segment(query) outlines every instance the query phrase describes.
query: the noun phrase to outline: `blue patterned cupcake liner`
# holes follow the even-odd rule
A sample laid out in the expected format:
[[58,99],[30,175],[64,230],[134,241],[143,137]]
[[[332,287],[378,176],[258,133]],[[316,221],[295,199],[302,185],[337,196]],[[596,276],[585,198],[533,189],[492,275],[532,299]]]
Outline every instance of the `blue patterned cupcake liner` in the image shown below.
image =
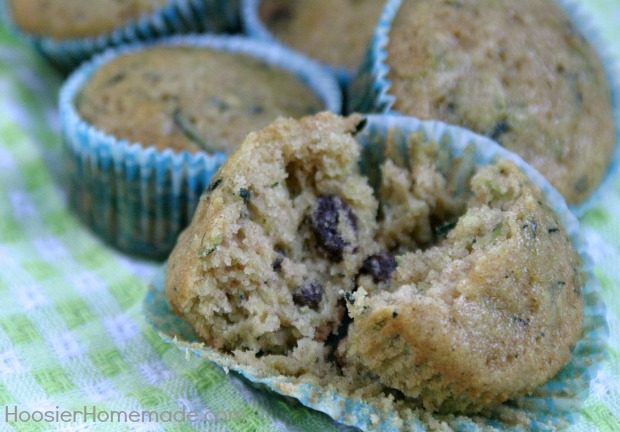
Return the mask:
[[170,0],[167,5],[121,25],[110,32],[95,36],[62,40],[31,34],[21,30],[12,22],[9,7],[6,0],[0,0],[0,9],[5,20],[16,33],[26,40],[58,69],[64,71],[71,71],[84,61],[108,48],[139,41],[151,41],[164,36],[179,34],[209,32],[222,32],[239,28],[239,0]]
[[176,36],[151,43],[139,43],[109,50],[84,64],[71,75],[61,89],[59,101],[63,138],[67,154],[69,203],[88,226],[109,243],[128,253],[158,259],[164,259],[175,244],[177,235],[189,222],[202,192],[227,155],[219,152],[213,154],[163,151],[122,140],[94,127],[80,117],[73,103],[75,97],[96,71],[117,56],[138,51],[153,46],[190,46],[249,55],[277,68],[291,72],[313,91],[323,103],[326,110],[338,113],[341,109],[341,95],[337,81],[316,63],[277,46],[237,36],[188,35]]
[[466,156],[478,166],[488,165],[499,159],[506,159],[515,162],[542,192],[548,204],[556,213],[583,260],[583,270],[590,275],[583,290],[584,306],[584,318],[582,335],[575,347],[571,361],[552,379],[529,395],[513,399],[481,415],[472,416],[438,415],[413,408],[411,414],[404,417],[395,408],[375,406],[370,402],[345,396],[331,389],[323,388],[292,377],[267,375],[254,366],[238,362],[233,356],[219,352],[207,346],[182,319],[174,314],[166,298],[164,290],[165,268],[160,272],[152,283],[144,301],[145,316],[164,341],[175,344],[179,349],[215,363],[227,371],[235,371],[254,384],[283,395],[297,399],[304,405],[327,414],[338,422],[365,430],[398,431],[402,430],[421,431],[427,430],[430,421],[443,422],[450,429],[457,431],[497,430],[502,431],[561,429],[575,422],[579,418],[582,405],[589,393],[590,383],[607,354],[608,325],[606,319],[606,308],[600,296],[600,286],[591,273],[592,264],[576,218],[568,208],[563,198],[544,177],[521,159],[487,138],[458,127],[439,122],[421,121],[413,118],[395,115],[369,115],[367,125],[356,137],[362,146],[360,169],[371,177],[385,157],[385,142],[393,139],[405,152],[410,134],[421,133],[425,140],[441,143],[441,148],[450,159]]
[[[396,99],[395,95],[389,94],[392,82],[387,78],[389,71],[389,67],[386,61],[388,55],[387,50],[392,23],[401,5],[403,0],[388,0],[373,36],[364,61],[353,80],[348,93],[349,97],[346,112],[379,113],[399,114],[392,109]],[[565,10],[580,32],[594,48],[601,59],[610,88],[616,133],[616,145],[606,173],[598,187],[588,199],[577,205],[570,205],[571,210],[579,217],[600,200],[603,195],[611,189],[612,184],[620,169],[620,66],[589,15],[577,4],[570,0],[556,0],[561,7]]]
[[[278,39],[268,30],[259,17],[259,12],[260,0],[241,0],[241,20],[244,32],[250,37],[275,43],[286,46]],[[324,67],[336,76],[344,91],[348,87],[356,71],[341,67],[322,63]],[[292,47],[287,48],[292,49]]]

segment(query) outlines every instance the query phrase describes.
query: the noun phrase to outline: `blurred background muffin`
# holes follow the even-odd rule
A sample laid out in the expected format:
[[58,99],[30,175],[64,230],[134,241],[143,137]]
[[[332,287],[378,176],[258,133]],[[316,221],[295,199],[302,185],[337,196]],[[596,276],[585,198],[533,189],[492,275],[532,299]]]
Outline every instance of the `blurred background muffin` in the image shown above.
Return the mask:
[[135,19],[167,4],[169,0],[132,0],[120,2],[113,0],[98,0],[94,1],[72,0],[55,1],[51,0],[9,0],[12,16],[16,24],[24,31],[35,35],[46,36],[57,39],[66,39],[96,35],[113,30],[117,26]]
[[382,0],[247,0],[243,6],[243,17],[245,29],[248,35],[274,39],[319,61],[336,69],[341,80],[348,81],[356,68],[360,65],[376,24],[386,1]]
[[68,71],[76,67],[80,62],[109,47],[139,40],[151,40],[158,37],[172,34],[209,31],[214,32],[235,31],[239,28],[238,0],[129,0],[125,1],[105,0],[3,0],[8,2],[7,8],[11,23],[20,34],[30,40],[39,51],[61,70]]
[[188,223],[200,197],[228,153],[241,143],[247,133],[268,123],[279,116],[296,117],[323,110],[341,111],[341,94],[335,78],[316,63],[275,45],[233,36],[195,35],[171,38],[154,44],[140,44],[109,51],[82,66],[65,83],[60,96],[61,119],[68,156],[68,184],[70,205],[93,230],[110,243],[126,252],[158,259],[164,259],[175,242],[178,234]]
[[169,148],[179,152],[186,150],[192,153],[200,151],[229,153],[240,144],[249,132],[262,128],[278,116],[301,117],[324,109],[324,104],[310,88],[288,71],[273,67],[253,57],[197,47],[181,47],[159,46],[120,56],[108,63],[95,73],[75,99],[76,110],[83,119],[97,128],[120,139],[138,143],[146,147],[153,145],[161,152]]
[[[517,3],[506,0],[491,1],[487,0],[404,0],[391,2],[389,7],[397,9],[390,28],[377,30],[386,32],[388,39],[385,49],[386,57],[384,62],[379,61],[387,70],[383,87],[375,90],[376,100],[388,101],[383,108],[424,119],[436,119],[464,127],[488,136],[525,159],[546,176],[571,204],[579,204],[591,195],[607,172],[617,140],[610,87],[600,58],[569,16],[555,0],[525,0]],[[373,82],[360,80],[353,91],[354,107],[359,108]],[[376,45],[375,58],[379,59],[384,48]],[[375,71],[381,70],[382,65],[375,65]]]

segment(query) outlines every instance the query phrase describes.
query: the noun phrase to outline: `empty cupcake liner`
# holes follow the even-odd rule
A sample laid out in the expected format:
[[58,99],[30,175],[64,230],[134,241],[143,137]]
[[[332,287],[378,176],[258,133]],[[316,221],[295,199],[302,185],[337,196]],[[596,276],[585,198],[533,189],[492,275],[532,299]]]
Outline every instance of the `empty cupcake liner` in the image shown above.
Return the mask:
[[0,5],[5,19],[19,35],[27,40],[46,58],[60,70],[68,72],[75,68],[82,62],[97,53],[101,52],[110,47],[116,47],[124,44],[141,41],[151,41],[160,37],[178,34],[207,32],[220,32],[237,29],[239,25],[239,0],[172,0],[165,6],[121,25],[110,32],[95,36],[62,40],[30,34],[19,29],[12,21],[7,0],[0,0]]
[[[389,36],[393,21],[402,3],[402,0],[388,0],[373,36],[364,60],[352,82],[348,93],[349,97],[347,103],[346,112],[379,113],[399,114],[392,109],[396,98],[390,92],[391,83],[387,77],[389,72],[389,67],[386,62]],[[610,189],[614,179],[620,169],[620,66],[588,14],[577,4],[569,0],[556,0],[561,7],[566,11],[576,27],[595,49],[601,59],[609,83],[613,107],[613,113],[616,129],[616,146],[608,167],[607,172],[598,187],[588,199],[577,205],[570,205],[571,210],[579,217],[597,202],[606,191]]]
[[98,69],[117,56],[141,50],[156,45],[202,47],[222,51],[245,54],[292,73],[307,85],[322,101],[326,110],[339,112],[341,108],[341,93],[334,78],[313,62],[277,46],[236,36],[189,35],[172,37],[153,43],[140,43],[109,50],[83,65],[72,74],[61,88],[59,102],[63,139],[66,147],[69,200],[71,208],[99,235],[109,243],[128,253],[158,259],[165,258],[174,245],[177,235],[189,222],[202,192],[226,157],[223,153],[175,153],[171,150],[160,151],[118,138],[94,127],[80,117],[73,103],[75,97]]
[[575,347],[571,361],[552,379],[529,395],[513,399],[482,415],[471,416],[437,415],[413,408],[411,414],[405,417],[395,409],[376,406],[366,401],[349,397],[295,378],[280,375],[270,376],[251,365],[240,363],[232,356],[207,347],[187,324],[172,311],[164,293],[165,267],[151,284],[144,302],[146,318],[164,341],[175,344],[179,349],[215,363],[227,371],[231,370],[237,372],[254,384],[296,399],[306,406],[330,415],[335,421],[365,430],[397,431],[402,430],[423,431],[428,429],[430,422],[442,422],[448,428],[458,431],[503,430],[553,430],[566,427],[578,420],[583,402],[588,396],[590,384],[606,354],[609,331],[606,319],[606,308],[599,294],[600,288],[596,280],[591,274],[592,262],[587,253],[586,245],[580,233],[578,221],[566,205],[563,198],[544,177],[518,157],[488,139],[461,128],[438,122],[427,122],[408,117],[392,115],[369,115],[367,125],[356,137],[363,148],[360,163],[361,171],[370,176],[377,171],[379,162],[383,160],[386,139],[394,139],[405,151],[408,137],[413,133],[422,133],[426,140],[441,143],[441,148],[450,159],[461,157],[472,158],[476,166],[484,166],[498,159],[507,159],[516,163],[542,191],[549,206],[555,211],[584,261],[584,269],[590,276],[584,288],[584,319],[582,336]]

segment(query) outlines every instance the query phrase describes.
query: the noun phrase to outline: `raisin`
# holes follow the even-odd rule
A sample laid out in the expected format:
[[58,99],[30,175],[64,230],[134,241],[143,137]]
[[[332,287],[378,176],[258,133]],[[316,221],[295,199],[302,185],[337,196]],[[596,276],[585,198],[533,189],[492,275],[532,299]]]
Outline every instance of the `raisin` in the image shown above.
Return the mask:
[[353,292],[347,292],[344,297],[347,302],[352,305],[355,303],[355,298]]
[[286,256],[284,252],[280,250],[276,250],[276,257],[273,262],[272,265],[273,270],[277,272],[280,272],[282,268],[282,263]]
[[239,195],[242,199],[245,205],[246,203],[246,206],[249,202],[251,198],[252,193],[249,189],[243,188],[242,187],[239,191]]
[[208,194],[212,193],[222,182],[222,180],[223,179],[219,178],[207,186],[206,190],[204,191]]
[[357,233],[357,218],[350,208],[340,197],[333,195],[327,195],[318,198],[316,207],[312,213],[310,220],[311,228],[315,235],[316,240],[319,246],[326,252],[329,259],[336,262],[342,261],[345,247],[351,244],[343,238],[338,229],[341,222],[341,215],[345,216],[347,220],[342,222],[349,224]]
[[514,317],[513,315],[513,320],[515,323],[516,324],[522,327],[526,327],[529,326],[529,320],[527,319],[525,319],[517,315],[515,315]]
[[364,262],[359,273],[371,275],[376,282],[381,282],[388,281],[391,277],[391,275],[395,270],[397,266],[397,262],[393,256],[387,253],[382,253],[369,256]]
[[446,223],[437,227],[434,228],[435,233],[438,237],[446,235],[453,229],[457,226],[457,221],[451,221],[453,222]]
[[368,119],[365,117],[363,117],[358,124],[357,124],[353,133],[353,135],[356,135],[360,133],[366,126],[368,122]]
[[316,282],[315,282],[297,287],[293,293],[293,300],[296,305],[301,306],[308,306],[310,309],[317,310],[322,300],[323,294],[323,289],[322,285]]

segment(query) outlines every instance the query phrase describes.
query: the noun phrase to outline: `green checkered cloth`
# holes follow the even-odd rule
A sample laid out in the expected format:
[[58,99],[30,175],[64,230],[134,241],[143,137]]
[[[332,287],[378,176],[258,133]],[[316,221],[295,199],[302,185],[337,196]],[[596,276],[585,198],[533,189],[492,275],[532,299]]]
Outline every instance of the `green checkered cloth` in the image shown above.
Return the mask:
[[[63,168],[56,102],[60,79],[26,46],[0,27],[0,431],[11,430],[186,430],[194,426],[197,430],[264,431],[315,430],[329,431],[339,429],[328,417],[255,390],[211,364],[192,357],[188,358],[174,346],[163,342],[144,320],[141,308],[146,286],[159,265],[131,259],[105,246],[69,212],[61,185]],[[197,412],[209,420],[217,418],[223,421],[199,421],[191,423],[117,422],[83,422],[84,415],[76,415],[76,422],[60,423],[35,422],[39,412],[84,411],[85,405],[92,421],[93,406],[100,412],[157,412],[165,419],[165,412]],[[16,412],[25,420],[30,412],[30,422],[15,421]]]
[[[157,265],[131,259],[105,246],[68,211],[61,184],[63,169],[56,100],[60,79],[25,45],[0,27],[0,431],[73,430],[172,430],[263,431],[330,431],[343,429],[324,416],[282,398],[250,388],[238,378],[162,342],[143,319],[142,298]],[[597,265],[595,273],[602,285],[611,331],[609,358],[591,384],[591,393],[583,407],[583,415],[572,431],[620,431],[620,220],[620,181],[582,220]],[[85,406],[100,413],[142,411],[161,413],[163,422],[86,422],[78,415],[75,422],[39,422],[35,412],[83,411]],[[585,8],[590,9],[620,59],[620,0],[582,0]],[[223,421],[165,422],[163,413],[184,411],[217,415]],[[22,411],[33,417],[27,423],[14,418]],[[225,412],[234,414],[232,420],[221,417]]]

